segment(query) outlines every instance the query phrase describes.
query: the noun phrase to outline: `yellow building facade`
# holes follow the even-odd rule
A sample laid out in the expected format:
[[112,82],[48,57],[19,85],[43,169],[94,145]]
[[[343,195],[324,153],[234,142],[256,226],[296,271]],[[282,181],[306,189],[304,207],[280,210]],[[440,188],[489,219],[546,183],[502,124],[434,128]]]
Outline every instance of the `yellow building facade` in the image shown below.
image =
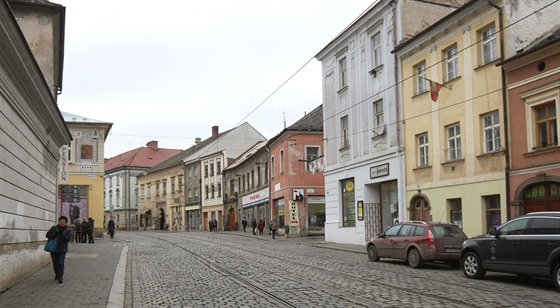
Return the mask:
[[[504,223],[507,217],[505,172],[506,160],[504,137],[502,82],[501,69],[495,66],[501,58],[500,37],[500,23],[498,11],[486,2],[480,1],[465,5],[426,30],[398,46],[395,51],[400,60],[402,76],[401,93],[404,123],[406,195],[408,215],[409,220],[446,221],[460,225],[468,236],[472,236],[485,233],[489,227]],[[430,86],[440,88],[438,97],[431,97]]]
[[70,144],[61,149],[62,158],[59,167],[59,196],[57,210],[61,215],[67,216],[72,224],[91,217],[94,221],[94,237],[102,237],[104,233],[103,217],[104,213],[104,180],[104,142],[113,124],[85,117],[62,112],[65,121],[73,139]]

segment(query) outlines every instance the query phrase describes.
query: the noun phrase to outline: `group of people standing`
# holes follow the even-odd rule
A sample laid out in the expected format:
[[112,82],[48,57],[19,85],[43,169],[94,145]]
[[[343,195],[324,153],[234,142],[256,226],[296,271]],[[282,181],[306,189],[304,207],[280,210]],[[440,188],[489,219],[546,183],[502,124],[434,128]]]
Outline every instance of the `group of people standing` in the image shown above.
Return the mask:
[[218,224],[216,219],[214,218],[215,219],[210,219],[209,222],[209,231],[212,232],[212,231],[217,232],[217,224]]
[[[256,231],[258,228],[259,235],[263,235],[264,233],[265,223],[263,219],[260,219],[257,224],[257,221],[254,217],[251,220],[251,226],[253,234],[253,235],[257,235]],[[269,229],[271,233],[273,239],[275,239],[276,232],[278,227],[276,220],[273,219],[270,224]],[[246,232],[246,228],[248,224],[246,217],[244,217],[242,221],[243,231],[244,232]]]
[[83,218],[82,222],[80,222],[78,218],[75,222],[74,221],[75,227],[74,232],[75,242],[80,243],[86,243],[94,244],[93,232],[94,226],[94,220],[90,217],[88,218]]

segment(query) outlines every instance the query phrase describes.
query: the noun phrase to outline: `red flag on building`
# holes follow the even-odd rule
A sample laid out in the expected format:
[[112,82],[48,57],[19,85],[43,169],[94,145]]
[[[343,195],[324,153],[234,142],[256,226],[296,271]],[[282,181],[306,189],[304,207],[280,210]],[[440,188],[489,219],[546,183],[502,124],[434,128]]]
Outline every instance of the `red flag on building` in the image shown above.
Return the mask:
[[430,89],[430,95],[433,102],[437,102],[439,94],[439,92],[443,85],[434,81],[427,79],[425,79],[429,81]]

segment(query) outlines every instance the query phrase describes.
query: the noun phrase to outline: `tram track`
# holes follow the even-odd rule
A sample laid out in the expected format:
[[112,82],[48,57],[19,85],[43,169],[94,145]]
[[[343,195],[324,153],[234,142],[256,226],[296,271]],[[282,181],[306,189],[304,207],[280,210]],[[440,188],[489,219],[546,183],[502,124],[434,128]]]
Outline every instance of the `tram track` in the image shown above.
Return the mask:
[[[429,298],[436,298],[440,300],[460,305],[469,306],[473,306],[472,302],[462,300],[458,300],[452,297],[453,295],[446,292],[450,286],[461,288],[465,286],[465,283],[458,283],[450,281],[443,281],[439,279],[426,276],[419,277],[416,273],[420,270],[414,270],[415,275],[407,275],[408,268],[404,271],[391,270],[383,269],[383,272],[386,276],[391,275],[409,276],[405,280],[412,281],[417,281],[416,285],[429,285],[431,288],[415,290],[408,287],[402,287],[395,283],[390,283],[371,278],[365,275],[363,271],[350,274],[324,267],[317,266],[312,264],[306,264],[288,259],[282,258],[271,254],[244,248],[226,243],[217,244],[211,243],[220,246],[224,246],[232,249],[262,256],[268,259],[274,259],[282,262],[273,262],[280,265],[283,262],[301,266],[305,266],[322,272],[328,271],[330,275],[352,280],[354,280],[358,277],[361,281],[374,285],[387,288],[394,289],[419,296],[425,296],[429,293]],[[497,293],[505,296],[517,298],[521,301],[527,301],[527,295],[512,295],[511,292],[502,291],[494,288],[490,290],[478,281],[468,281],[469,289],[471,289],[474,296],[480,296],[480,294],[488,293],[489,298]],[[558,301],[545,301],[534,299],[540,303],[552,306],[558,306]],[[198,239],[191,239],[208,246],[208,242]],[[273,264],[273,266],[280,270],[286,269]],[[443,290],[440,295],[436,294],[437,290]],[[223,235],[229,235],[226,233],[220,233]]]

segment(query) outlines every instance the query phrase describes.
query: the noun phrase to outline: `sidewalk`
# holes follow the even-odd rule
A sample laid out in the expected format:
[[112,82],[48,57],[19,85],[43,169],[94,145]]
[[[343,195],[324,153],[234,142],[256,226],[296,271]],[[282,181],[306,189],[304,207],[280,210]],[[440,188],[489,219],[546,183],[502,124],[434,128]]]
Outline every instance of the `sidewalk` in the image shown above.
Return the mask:
[[[276,240],[281,241],[288,240],[286,241],[292,240],[306,243],[314,247],[321,248],[338,250],[350,252],[363,254],[367,254],[366,246],[364,241],[364,245],[341,244],[330,242],[325,242],[324,235],[301,237],[287,238],[283,235],[276,235]],[[257,239],[263,239],[272,240],[271,235],[263,234],[265,235],[253,235],[251,229],[247,229],[247,232],[240,231],[232,232],[235,234],[240,236],[253,237]],[[221,232],[227,233],[230,231],[222,231]]]
[[[95,244],[69,243],[69,251],[66,256],[64,282],[60,285],[54,278],[54,273],[51,263],[13,287],[0,294],[0,307],[60,307],[64,308],[77,307],[88,307],[109,308],[124,307],[126,268],[128,249],[126,241],[116,238],[112,240],[108,238],[95,238]],[[333,249],[357,253],[366,254],[365,245],[353,245],[324,242],[324,236],[316,236],[293,238],[287,238],[283,235],[278,235],[274,241],[295,241],[318,248]],[[263,240],[273,240],[270,235],[253,235],[251,231],[247,232],[237,231],[222,231],[218,233],[230,234]],[[208,232],[206,231],[192,231],[196,232]]]
[[61,285],[54,278],[54,272],[51,263],[46,266],[15,286],[0,294],[0,307],[107,307],[123,307],[124,297],[127,253],[128,249],[122,240],[105,238],[101,239],[95,238],[95,244],[79,243],[69,243],[69,251],[66,255],[64,281]]

